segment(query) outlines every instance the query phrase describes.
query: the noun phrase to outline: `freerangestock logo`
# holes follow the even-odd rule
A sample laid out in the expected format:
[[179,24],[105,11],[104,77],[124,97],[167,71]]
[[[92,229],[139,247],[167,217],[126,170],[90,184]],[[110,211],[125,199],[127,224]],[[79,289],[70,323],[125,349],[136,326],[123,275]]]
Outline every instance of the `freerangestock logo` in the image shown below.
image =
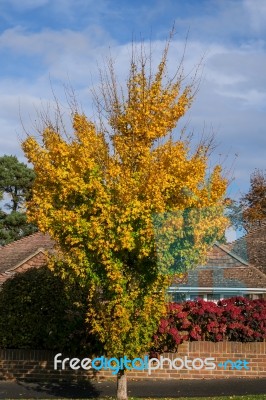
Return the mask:
[[148,371],[149,376],[153,370],[164,369],[165,365],[169,369],[177,370],[178,371],[182,369],[193,370],[213,370],[219,368],[228,369],[230,368],[239,370],[244,369],[249,370],[248,364],[250,363],[246,360],[238,360],[236,361],[228,360],[223,363],[215,364],[215,358],[211,357],[205,358],[190,358],[186,356],[182,358],[176,358],[172,360],[169,358],[161,356],[158,358],[150,358],[147,356],[140,358],[129,359],[125,356],[121,358],[107,358],[103,356],[92,359],[88,358],[78,359],[80,358],[62,358],[62,353],[57,353],[54,358],[54,369],[57,370],[59,369],[64,370],[69,368],[73,370],[83,369],[88,370],[93,369],[99,371],[103,369],[106,370],[111,370],[113,375],[117,374],[121,370],[125,369],[129,370]]

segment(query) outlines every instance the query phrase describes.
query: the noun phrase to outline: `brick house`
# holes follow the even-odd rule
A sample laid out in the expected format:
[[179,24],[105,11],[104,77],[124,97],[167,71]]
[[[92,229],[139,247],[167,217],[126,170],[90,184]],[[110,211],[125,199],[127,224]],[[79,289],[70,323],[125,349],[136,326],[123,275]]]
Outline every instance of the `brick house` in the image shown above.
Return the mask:
[[194,270],[188,272],[182,282],[174,281],[169,290],[174,301],[187,300],[192,300],[199,297],[208,300],[217,301],[223,298],[227,298],[235,296],[246,296],[252,299],[261,298],[266,298],[266,274],[255,265],[249,264],[247,260],[242,258],[237,254],[231,250],[232,246],[215,244],[209,252],[206,265],[199,266]]
[[[176,301],[201,297],[207,300],[217,300],[221,298],[231,297],[235,295],[241,295],[248,296],[252,298],[266,298],[266,275],[255,266],[249,263],[231,250],[230,246],[215,244],[209,253],[206,265],[197,267],[195,270],[188,272],[186,278],[181,282],[174,281],[169,289],[172,299]],[[0,248],[0,285],[6,280],[15,274],[26,270],[30,268],[37,268],[46,264],[47,260],[46,252],[53,252],[54,243],[48,235],[38,232]]]

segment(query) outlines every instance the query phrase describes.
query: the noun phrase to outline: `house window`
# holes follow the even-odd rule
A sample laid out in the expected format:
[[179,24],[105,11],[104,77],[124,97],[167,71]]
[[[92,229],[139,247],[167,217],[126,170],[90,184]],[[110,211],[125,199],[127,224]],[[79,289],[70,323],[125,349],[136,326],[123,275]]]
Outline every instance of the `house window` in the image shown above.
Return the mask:
[[229,299],[235,297],[244,297],[252,299],[251,298],[253,297],[251,297],[252,295],[240,293],[236,294],[232,293],[233,294],[223,294],[221,298],[224,299]]
[[207,293],[207,300],[210,301],[219,301],[221,297],[220,294],[209,293],[208,295]]
[[252,300],[261,299],[263,298],[263,294],[259,293],[260,294],[251,294],[250,297]]
[[[222,298],[225,299],[229,299],[233,297],[235,297],[237,296],[233,294],[223,294]],[[241,295],[236,295],[238,296],[239,296]]]
[[185,302],[186,300],[186,294],[184,293],[172,293],[172,300],[170,301],[179,303],[181,302]]
[[190,295],[190,300],[204,299],[204,295]]

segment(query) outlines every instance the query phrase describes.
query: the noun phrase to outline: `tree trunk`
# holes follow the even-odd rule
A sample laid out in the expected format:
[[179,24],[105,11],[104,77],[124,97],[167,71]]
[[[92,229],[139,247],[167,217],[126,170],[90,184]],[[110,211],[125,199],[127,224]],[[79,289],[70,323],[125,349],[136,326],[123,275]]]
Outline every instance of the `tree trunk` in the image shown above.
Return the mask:
[[125,371],[126,370],[120,370],[117,375],[117,400],[128,400],[127,393],[127,377]]

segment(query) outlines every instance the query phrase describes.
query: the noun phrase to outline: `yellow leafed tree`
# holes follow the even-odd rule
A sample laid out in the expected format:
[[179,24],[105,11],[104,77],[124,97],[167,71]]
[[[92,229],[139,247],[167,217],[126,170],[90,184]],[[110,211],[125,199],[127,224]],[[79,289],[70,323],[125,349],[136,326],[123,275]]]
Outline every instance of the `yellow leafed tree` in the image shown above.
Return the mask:
[[[41,143],[33,136],[28,136],[22,146],[29,161],[33,164],[36,177],[32,199],[28,204],[28,215],[30,220],[38,225],[40,231],[49,233],[59,246],[60,252],[51,261],[51,267],[58,268],[60,275],[74,274],[82,281],[90,283],[88,298],[88,315],[93,331],[105,346],[107,356],[132,358],[141,356],[148,350],[159,321],[165,310],[165,297],[172,273],[181,273],[203,261],[208,248],[223,234],[227,222],[223,215],[225,193],[227,182],[222,176],[220,165],[215,166],[209,173],[208,160],[208,143],[199,144],[192,152],[190,140],[174,140],[171,133],[190,106],[194,96],[193,83],[182,87],[183,78],[167,79],[166,71],[168,47],[168,42],[155,74],[147,71],[144,57],[132,58],[126,93],[121,94],[116,82],[112,63],[102,82],[103,104],[98,96],[98,106],[103,105],[107,119],[107,128],[89,121],[84,114],[76,112],[72,114],[73,132],[67,137],[48,122],[41,133]],[[118,399],[127,399],[126,372],[123,368],[118,374]]]

